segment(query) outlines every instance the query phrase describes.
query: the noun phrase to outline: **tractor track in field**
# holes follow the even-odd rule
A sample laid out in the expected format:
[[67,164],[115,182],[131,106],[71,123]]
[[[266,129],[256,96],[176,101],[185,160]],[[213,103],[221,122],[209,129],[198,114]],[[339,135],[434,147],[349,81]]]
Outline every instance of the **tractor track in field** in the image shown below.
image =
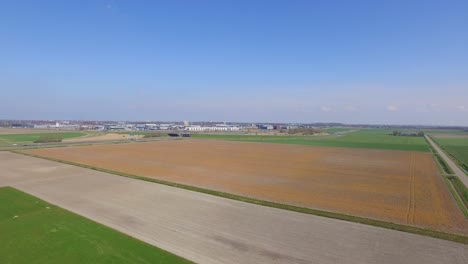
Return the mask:
[[409,197],[408,208],[406,218],[406,222],[409,224],[415,225],[415,196],[415,157],[414,153],[411,153],[410,170],[409,192]]

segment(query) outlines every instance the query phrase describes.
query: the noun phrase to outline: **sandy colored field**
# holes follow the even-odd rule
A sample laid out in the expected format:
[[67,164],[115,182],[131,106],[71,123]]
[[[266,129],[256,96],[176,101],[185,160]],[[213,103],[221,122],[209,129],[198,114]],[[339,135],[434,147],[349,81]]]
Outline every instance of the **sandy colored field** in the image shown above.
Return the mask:
[[74,147],[30,150],[30,153],[71,161],[128,173],[150,177],[272,201],[378,219],[429,228],[452,233],[468,233],[468,221],[460,211],[440,176],[430,153],[319,147],[289,145],[198,140],[181,140],[158,142]]
[[382,264],[413,263],[438,264],[442,263],[459,264],[468,263],[468,246],[448,241],[386,229],[251,204],[133,179],[108,174],[55,162],[0,151],[0,185],[10,185],[66,209],[84,216],[171,252],[201,264],[262,263],[315,263],[328,264],[345,263],[350,264],[377,263]]
[[136,135],[130,136],[128,134],[109,133],[107,134],[93,136],[93,135],[87,137],[73,138],[64,140],[64,142],[83,142],[96,141],[117,140],[126,140],[142,138],[144,136],[140,135]]
[[431,136],[438,138],[468,138],[468,132],[466,135],[450,134],[431,134]]

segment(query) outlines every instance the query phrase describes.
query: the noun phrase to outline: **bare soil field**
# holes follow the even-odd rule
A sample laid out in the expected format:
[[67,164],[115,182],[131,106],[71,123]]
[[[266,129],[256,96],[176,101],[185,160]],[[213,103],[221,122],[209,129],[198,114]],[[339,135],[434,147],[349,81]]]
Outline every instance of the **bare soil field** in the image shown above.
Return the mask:
[[107,133],[109,134],[95,135],[91,135],[87,137],[73,138],[64,140],[64,142],[71,142],[69,143],[76,142],[83,142],[96,141],[117,140],[123,140],[138,139],[143,137],[143,135],[137,135],[129,136],[129,134],[128,134],[127,134]]
[[143,181],[121,177],[65,164],[6,152],[0,152],[0,186],[9,185],[71,211],[183,257],[199,263],[300,263],[318,263],[325,264],[346,263],[350,264],[373,263],[387,264],[400,263],[415,263],[436,264],[443,263],[460,264],[468,262],[468,245],[397,231],[246,203]]
[[30,153],[94,166],[122,172],[211,189],[270,201],[335,212],[428,228],[444,232],[468,234],[468,221],[460,211],[439,173],[430,153],[415,152],[305,146],[189,139],[185,140],[142,143],[39,149],[27,151]]

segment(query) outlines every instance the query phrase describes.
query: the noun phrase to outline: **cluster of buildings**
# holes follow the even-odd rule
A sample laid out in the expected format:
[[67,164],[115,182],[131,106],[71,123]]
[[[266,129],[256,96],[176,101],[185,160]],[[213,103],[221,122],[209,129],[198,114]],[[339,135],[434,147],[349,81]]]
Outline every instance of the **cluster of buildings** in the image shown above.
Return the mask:
[[311,125],[297,124],[282,124],[260,123],[237,123],[215,122],[197,122],[191,123],[187,121],[179,122],[127,122],[105,121],[70,121],[38,120],[21,120],[17,121],[9,121],[4,125],[5,127],[20,128],[50,129],[63,130],[87,130],[110,131],[150,131],[157,130],[176,131],[199,132],[233,132],[251,129],[266,130],[285,130],[294,129],[299,127],[306,128]]

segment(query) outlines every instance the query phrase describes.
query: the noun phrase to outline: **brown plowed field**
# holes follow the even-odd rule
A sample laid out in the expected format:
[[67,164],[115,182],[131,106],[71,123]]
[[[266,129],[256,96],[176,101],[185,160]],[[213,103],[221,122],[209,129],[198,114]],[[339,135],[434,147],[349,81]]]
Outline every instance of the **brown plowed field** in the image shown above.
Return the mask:
[[127,173],[175,182],[288,204],[331,211],[429,228],[454,233],[468,234],[468,221],[457,207],[437,169],[430,153],[307,146],[189,139],[185,140],[141,143],[38,149],[27,151],[30,153],[80,163]]

